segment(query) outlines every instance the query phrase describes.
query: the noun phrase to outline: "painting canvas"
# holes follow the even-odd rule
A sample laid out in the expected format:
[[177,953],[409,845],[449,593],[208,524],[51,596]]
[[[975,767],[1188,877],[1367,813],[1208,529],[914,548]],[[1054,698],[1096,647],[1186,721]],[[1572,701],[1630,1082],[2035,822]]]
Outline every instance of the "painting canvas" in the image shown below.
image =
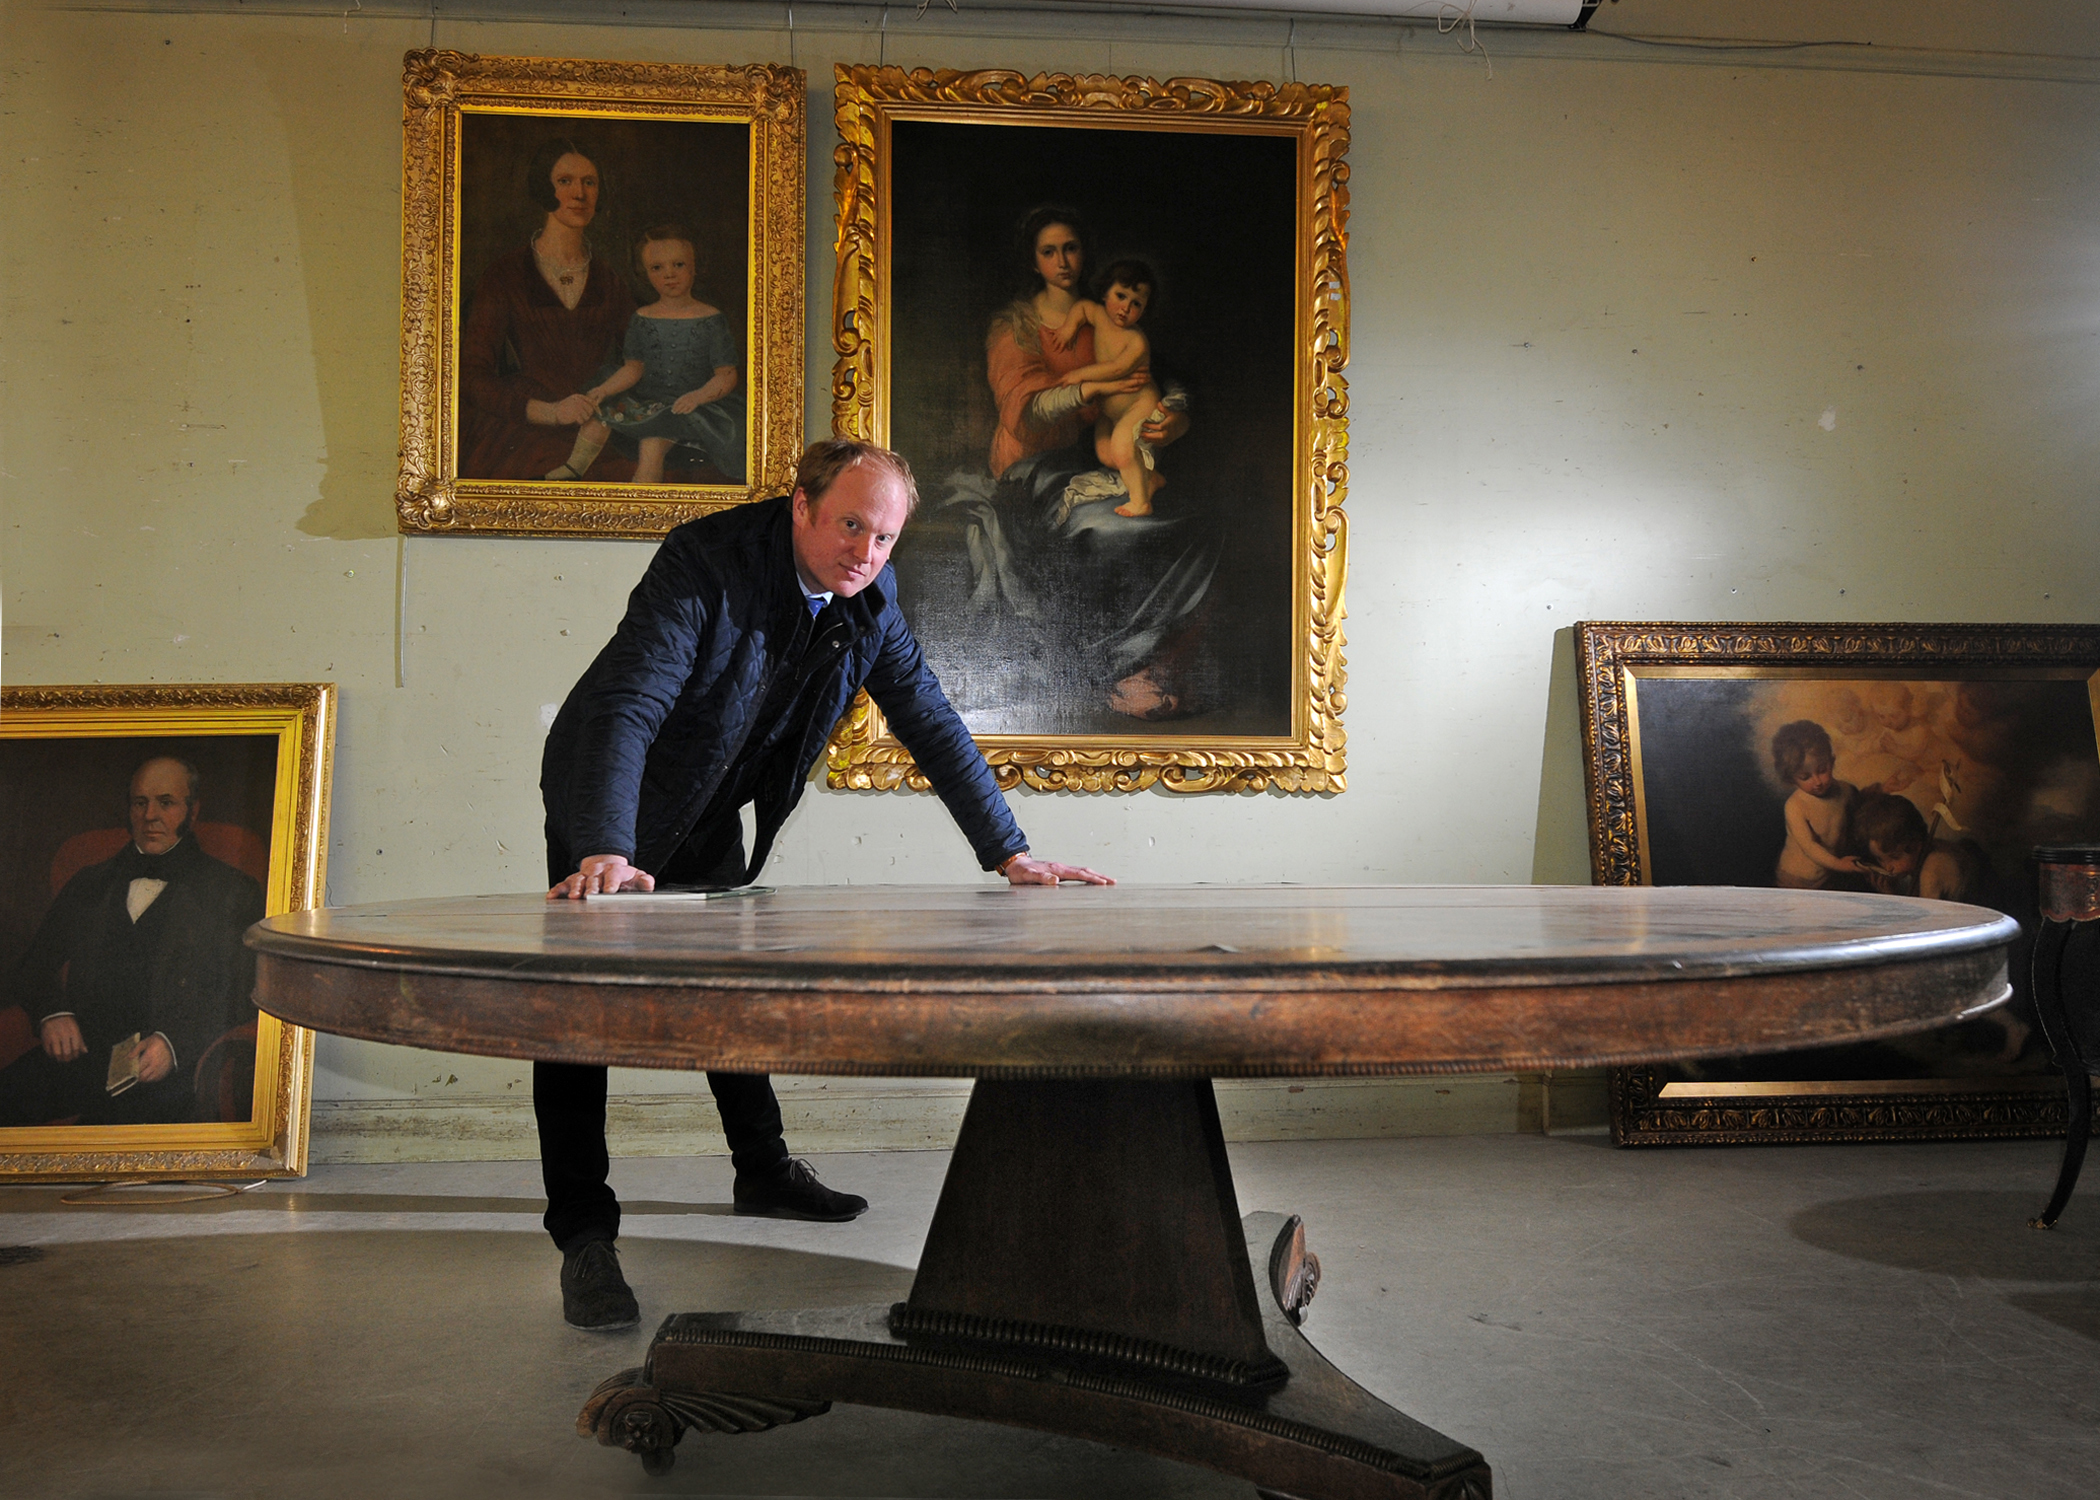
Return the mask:
[[[1156,98],[1140,80],[1066,80],[841,69],[841,134],[870,152],[841,151],[841,257],[835,426],[894,446],[916,470],[922,503],[894,554],[901,604],[942,683],[1004,780],[1096,788],[1280,785],[1340,788],[1339,637],[1343,344],[1337,331],[1326,363],[1307,357],[1309,326],[1346,327],[1340,235],[1340,152],[1346,143],[1344,91],[1202,84],[1255,102],[1240,119]],[[896,785],[902,750],[884,746],[871,710],[834,746],[834,782]],[[879,203],[864,237],[856,214]]]
[[802,74],[789,69],[587,63],[410,53],[405,113],[402,525],[409,530],[648,536],[693,515],[779,487],[800,448]]
[[[459,477],[480,480],[634,482],[642,433],[659,426],[678,441],[657,468],[657,482],[741,487],[748,472],[746,405],[749,363],[747,286],[750,126],[747,122],[550,118],[541,113],[474,112],[461,118],[460,300],[462,309]],[[517,393],[529,389],[547,403],[616,382],[630,350],[656,357],[642,361],[642,380],[599,401],[603,447],[587,459],[576,458],[582,427],[520,418]],[[692,252],[679,279],[659,274],[694,315],[651,319],[666,299],[644,264],[652,244]],[[644,419],[644,405],[666,406],[664,380],[708,397],[687,412],[720,418],[685,429]],[[578,233],[575,251],[552,249],[549,221]],[[572,276],[578,306],[562,307],[563,275]],[[731,373],[716,382],[717,361]]]
[[1758,886],[1864,891],[1980,904],[2016,917],[2025,937],[2012,957],[2014,1000],[1983,1017],[1907,1037],[1763,1056],[1618,1071],[1614,1080],[1614,1126],[1623,1141],[2038,1133],[2063,1130],[2062,1086],[2028,996],[2026,944],[2038,924],[2033,848],[2100,836],[2100,745],[2095,736],[2100,633],[2011,626],[1703,626],[1587,624],[1580,629],[1589,710],[1593,857],[1600,882]]
[[241,935],[266,915],[317,904],[332,689],[297,686],[11,689],[0,737],[0,875],[13,895],[0,912],[0,1176],[81,1177],[272,1175],[302,1168],[311,1037],[258,1012],[253,998],[254,964]]

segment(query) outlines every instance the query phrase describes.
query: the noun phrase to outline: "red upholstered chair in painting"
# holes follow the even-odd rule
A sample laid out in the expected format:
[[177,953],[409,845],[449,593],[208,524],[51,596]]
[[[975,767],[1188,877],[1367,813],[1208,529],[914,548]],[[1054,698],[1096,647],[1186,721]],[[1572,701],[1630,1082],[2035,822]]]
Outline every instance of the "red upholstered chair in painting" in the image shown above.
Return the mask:
[[[267,884],[269,856],[267,841],[240,825],[204,821],[195,825],[194,834],[204,852],[239,870],[263,884]],[[102,828],[78,834],[64,842],[53,857],[50,869],[50,889],[54,897],[79,870],[113,857],[122,849],[130,834],[123,828]]]
[[[198,1096],[207,1102],[207,1116],[222,1120],[245,1120],[249,1106],[248,1082],[253,1077],[256,1025],[251,1021],[223,1033],[194,1063],[192,1071]],[[267,886],[270,853],[267,841],[243,826],[205,821],[195,825],[194,835],[205,852]],[[130,835],[124,828],[102,828],[75,835],[60,846],[50,864],[50,891],[54,897],[78,871],[113,857],[123,848]],[[0,1067],[5,1067],[40,1042],[34,1021],[19,1004],[0,1008]]]

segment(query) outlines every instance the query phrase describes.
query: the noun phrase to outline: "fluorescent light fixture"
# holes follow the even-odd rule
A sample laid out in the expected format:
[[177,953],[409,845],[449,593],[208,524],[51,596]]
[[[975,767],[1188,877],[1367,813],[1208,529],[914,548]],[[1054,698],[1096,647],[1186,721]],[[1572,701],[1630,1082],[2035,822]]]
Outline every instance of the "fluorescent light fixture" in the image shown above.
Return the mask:
[[[1201,8],[1206,9],[1251,9],[1272,12],[1322,13],[1457,23],[1577,26],[1597,8],[1598,0],[1105,0],[1135,9]],[[1104,0],[1087,0],[1092,4],[1103,4]]]

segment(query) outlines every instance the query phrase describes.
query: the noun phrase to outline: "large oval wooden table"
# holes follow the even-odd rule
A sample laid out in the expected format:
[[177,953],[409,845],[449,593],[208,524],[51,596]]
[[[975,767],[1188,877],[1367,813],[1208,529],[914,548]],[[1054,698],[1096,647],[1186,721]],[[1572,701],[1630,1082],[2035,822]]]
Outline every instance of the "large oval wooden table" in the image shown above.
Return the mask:
[[894,1306],[765,1313],[686,1313],[665,1320],[642,1368],[616,1374],[590,1396],[578,1426],[663,1472],[683,1432],[747,1433],[810,1417],[839,1400],[1030,1425],[1160,1453],[1251,1479],[1262,1493],[1314,1500],[1487,1500],[1491,1476],[1482,1455],[1390,1408],[1328,1365],[1298,1330],[1319,1271],[1296,1218],[1239,1215],[1210,1082],[1219,1076],[1318,1076],[1557,1068],[1776,1049],[1920,1029],[2002,1002],[2013,921],[1977,907],[1863,895],[1719,889],[1308,887],[795,888],[723,898],[630,897],[551,905],[538,895],[403,902],[275,917],[254,929],[261,1008],[288,1021],[349,1036],[457,1052],[662,1068],[977,1078],[910,1296]]

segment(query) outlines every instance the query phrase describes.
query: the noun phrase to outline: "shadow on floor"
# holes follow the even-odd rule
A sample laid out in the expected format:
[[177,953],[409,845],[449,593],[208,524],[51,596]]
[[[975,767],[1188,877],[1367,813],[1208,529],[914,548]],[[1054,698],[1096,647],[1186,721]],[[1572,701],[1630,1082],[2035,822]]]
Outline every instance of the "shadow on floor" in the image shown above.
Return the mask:
[[2095,1343],[2100,1343],[2100,1286],[2076,1291],[2013,1294],[2006,1299],[2010,1304]]
[[2041,1231],[2028,1227],[2047,1199],[2048,1182],[2018,1191],[1943,1190],[1833,1200],[1794,1214],[1788,1229],[1803,1242],[1848,1258],[1916,1271],[2008,1282],[2088,1282],[2100,1280],[2100,1192],[2073,1201],[2055,1230]]
[[[515,1214],[538,1220],[546,1207],[543,1197],[448,1196],[423,1193],[382,1194],[374,1193],[268,1192],[159,1203],[144,1195],[113,1197],[95,1204],[65,1204],[62,1197],[86,1190],[78,1184],[39,1191],[24,1189],[0,1192],[0,1214],[137,1212],[155,1215],[185,1214],[204,1215],[242,1212],[327,1213],[393,1215]],[[623,1217],[658,1215],[729,1216],[735,1212],[731,1203],[621,1199]]]
[[427,1229],[214,1234],[42,1245],[41,1257],[0,1264],[0,1370],[6,1370],[8,1439],[0,1447],[0,1492],[13,1500],[79,1500],[130,1495],[465,1500],[486,1496],[603,1500],[690,1495],[801,1497],[938,1496],[993,1500],[1076,1494],[1107,1500],[1240,1500],[1247,1486],[1210,1473],[1085,1442],[940,1418],[848,1407],[776,1432],[730,1437],[687,1435],[672,1474],[652,1481],[632,1457],[576,1436],[575,1415],[600,1379],[640,1363],[656,1324],[671,1311],[885,1304],[906,1296],[913,1272],[902,1267],[774,1247],[626,1237],[621,1260],[642,1304],[642,1327],[613,1336],[572,1331],[560,1321],[556,1255],[536,1228],[530,1232]]

